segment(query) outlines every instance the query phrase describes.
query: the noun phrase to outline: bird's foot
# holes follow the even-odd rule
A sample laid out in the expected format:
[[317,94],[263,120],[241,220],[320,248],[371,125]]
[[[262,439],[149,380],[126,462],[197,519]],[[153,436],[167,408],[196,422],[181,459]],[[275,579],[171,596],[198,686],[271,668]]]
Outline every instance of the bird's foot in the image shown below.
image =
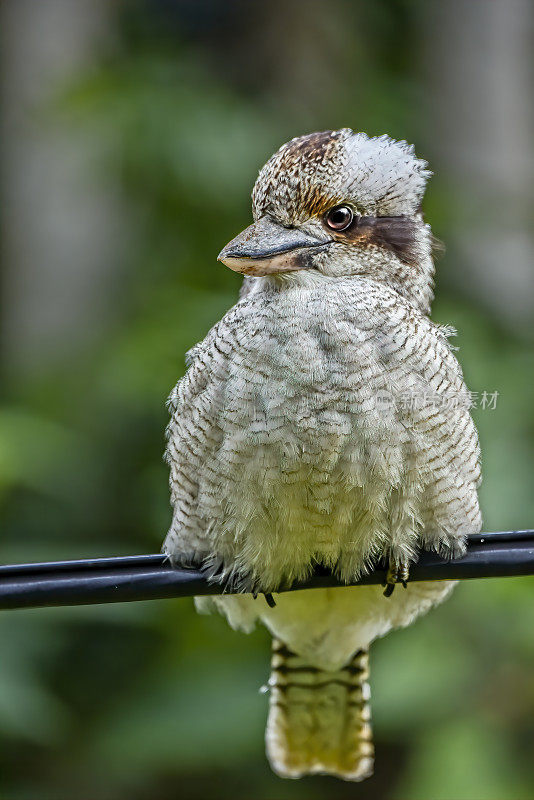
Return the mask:
[[409,564],[405,561],[390,560],[386,576],[386,580],[384,584],[385,588],[383,593],[385,597],[389,597],[392,595],[396,585],[400,583],[406,589],[409,578]]
[[210,583],[218,583],[221,587],[221,593],[242,594],[252,594],[255,601],[260,595],[263,595],[266,603],[271,608],[277,607],[272,593],[267,586],[262,587],[256,576],[251,572],[240,571],[235,565],[227,567],[222,560],[204,565],[203,570],[205,576]]
[[276,603],[273,597],[272,593],[268,592],[253,591],[252,594],[255,601],[259,595],[259,594],[263,594],[265,600],[268,606],[272,608],[276,607]]

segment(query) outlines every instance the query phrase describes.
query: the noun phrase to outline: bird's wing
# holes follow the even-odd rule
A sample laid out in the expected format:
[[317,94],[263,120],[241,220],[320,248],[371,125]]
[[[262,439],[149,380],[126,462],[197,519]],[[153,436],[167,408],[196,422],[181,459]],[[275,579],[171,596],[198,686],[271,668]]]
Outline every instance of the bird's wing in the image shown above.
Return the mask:
[[209,509],[220,504],[221,494],[220,477],[216,473],[212,456],[222,441],[222,432],[219,422],[223,407],[227,374],[232,354],[239,345],[236,339],[236,312],[234,307],[210,330],[205,339],[188,352],[189,369],[172,391],[168,400],[170,419],[166,432],[167,440],[165,458],[170,468],[170,484],[173,518],[163,549],[175,562],[199,564],[209,553],[208,541],[211,523]]
[[424,318],[417,323],[418,330],[414,332],[414,354],[417,358],[417,368],[425,387],[426,395],[421,398],[419,405],[404,410],[404,418],[420,438],[422,446],[418,456],[418,469],[425,473],[425,487],[422,502],[422,544],[437,550],[446,556],[460,555],[463,550],[466,536],[480,531],[482,523],[477,492],[481,478],[478,434],[470,412],[472,397],[465,384],[461,368],[447,340],[448,331]]

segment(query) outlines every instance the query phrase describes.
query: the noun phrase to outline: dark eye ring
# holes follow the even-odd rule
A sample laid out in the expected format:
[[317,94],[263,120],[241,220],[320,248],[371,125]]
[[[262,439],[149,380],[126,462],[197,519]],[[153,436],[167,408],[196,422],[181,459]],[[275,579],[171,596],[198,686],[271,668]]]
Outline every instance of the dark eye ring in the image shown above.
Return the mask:
[[353,221],[354,217],[354,212],[349,206],[343,205],[338,205],[328,211],[325,217],[325,221],[328,227],[337,231],[342,231],[347,229]]

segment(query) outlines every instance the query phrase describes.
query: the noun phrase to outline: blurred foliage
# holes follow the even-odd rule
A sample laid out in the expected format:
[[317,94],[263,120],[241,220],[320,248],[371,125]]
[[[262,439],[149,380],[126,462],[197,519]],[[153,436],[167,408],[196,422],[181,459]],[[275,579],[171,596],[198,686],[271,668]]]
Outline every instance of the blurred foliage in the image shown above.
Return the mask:
[[[247,8],[245,3],[118,3],[113,38],[90,74],[77,77],[42,114],[88,131],[102,143],[101,173],[113,174],[121,187],[129,222],[125,256],[110,284],[115,310],[112,322],[99,330],[84,351],[33,376],[11,369],[4,374],[5,403],[0,412],[0,473],[1,557],[4,562],[157,551],[168,524],[167,473],[161,459],[166,418],[164,399],[184,368],[183,355],[235,301],[240,280],[214,260],[223,244],[249,222],[248,195],[258,167],[283,140],[308,130],[345,125],[415,139],[424,134],[424,91],[414,76],[413,56],[422,2],[395,1],[364,5],[360,18],[341,0],[335,20],[314,2],[292,49],[280,3]],[[319,778],[284,783],[270,772],[262,751],[267,699],[257,691],[268,676],[268,635],[262,629],[248,637],[232,632],[221,618],[196,616],[189,601],[4,613],[0,621],[3,655],[0,661],[0,726],[3,796],[10,798],[206,798],[389,798],[393,800],[526,800],[534,795],[534,613],[532,580],[510,579],[463,584],[448,603],[414,626],[377,643],[372,653],[374,726],[377,746],[377,776],[360,786]],[[533,526],[534,397],[532,348],[508,331],[497,327],[485,311],[439,278],[447,269],[447,256],[438,265],[438,288],[433,318],[459,328],[460,357],[471,389],[501,392],[496,410],[475,410],[482,443],[485,480],[481,494],[486,530]],[[426,213],[445,240],[448,220],[446,184],[435,181]],[[306,35],[322,46],[306,54]]]

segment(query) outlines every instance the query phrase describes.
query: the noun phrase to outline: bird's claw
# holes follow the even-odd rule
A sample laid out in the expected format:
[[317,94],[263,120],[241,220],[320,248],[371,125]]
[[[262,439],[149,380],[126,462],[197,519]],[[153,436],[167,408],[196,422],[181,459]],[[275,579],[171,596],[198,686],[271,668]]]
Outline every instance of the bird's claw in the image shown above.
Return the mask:
[[407,586],[407,583],[409,579],[409,566],[407,562],[402,562],[390,561],[386,576],[386,580],[384,584],[385,588],[383,593],[385,597],[389,597],[392,595],[396,585],[400,583],[406,590]]
[[269,607],[272,608],[276,607],[276,603],[271,592],[261,592],[258,590],[252,592],[253,599],[256,600],[259,594],[263,594],[266,602]]

